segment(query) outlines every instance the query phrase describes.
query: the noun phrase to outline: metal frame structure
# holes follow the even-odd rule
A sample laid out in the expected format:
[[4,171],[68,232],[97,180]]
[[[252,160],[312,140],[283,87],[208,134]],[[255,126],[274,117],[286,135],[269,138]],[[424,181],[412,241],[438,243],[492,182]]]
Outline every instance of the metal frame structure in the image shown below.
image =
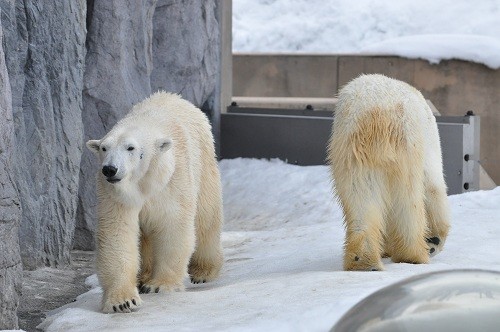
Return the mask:
[[[304,110],[239,107],[233,103],[221,117],[221,159],[242,158],[278,158],[287,162],[300,165],[318,165],[325,164],[326,156],[326,149],[332,128],[333,112],[327,111],[315,111],[309,108]],[[464,116],[440,116],[436,117],[441,140],[444,172],[448,188],[448,195],[456,194],[479,189],[479,145],[480,119],[471,113]]]

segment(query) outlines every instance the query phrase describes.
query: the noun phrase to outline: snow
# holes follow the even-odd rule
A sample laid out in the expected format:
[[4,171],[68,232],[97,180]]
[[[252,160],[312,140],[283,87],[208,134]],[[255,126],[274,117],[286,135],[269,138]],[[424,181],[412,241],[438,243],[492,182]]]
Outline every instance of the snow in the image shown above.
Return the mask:
[[[438,63],[442,60],[458,59],[481,63],[486,65],[491,68],[496,69],[500,68],[500,39],[496,39],[491,37],[472,35],[419,35],[417,36],[408,36],[391,39],[367,46],[362,49],[362,53],[393,55],[409,58],[420,58],[428,60],[431,63]],[[500,16],[498,25],[500,25]]]
[[99,312],[101,292],[95,275],[88,278],[87,283],[93,289],[78,297],[77,301],[51,312],[40,327],[47,331],[168,331],[328,331],[349,308],[368,295],[381,288],[410,276],[432,271],[465,268],[479,268],[500,271],[500,188],[451,196],[452,227],[443,252],[432,258],[430,264],[418,265],[391,262],[384,258],[385,272],[347,272],[342,270],[342,247],[344,234],[341,210],[332,197],[328,168],[324,166],[295,166],[276,160],[233,159],[220,161],[223,185],[225,216],[226,221],[222,238],[225,256],[225,264],[221,277],[212,283],[192,285],[186,281],[187,291],[167,294],[143,294],[144,305],[132,314],[103,314]]
[[434,63],[444,59],[458,59],[482,63],[491,68],[496,69],[500,68],[500,0],[480,0],[476,1],[460,0],[398,0],[338,0],[332,1],[314,0],[233,0],[233,52],[279,53],[322,53],[353,54],[365,53],[403,56],[413,58],[422,58]]

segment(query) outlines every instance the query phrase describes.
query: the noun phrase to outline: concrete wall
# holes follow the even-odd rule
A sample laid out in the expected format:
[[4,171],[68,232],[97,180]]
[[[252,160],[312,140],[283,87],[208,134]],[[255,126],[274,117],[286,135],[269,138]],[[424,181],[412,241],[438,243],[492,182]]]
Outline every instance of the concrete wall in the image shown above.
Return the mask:
[[390,56],[326,55],[308,55],[234,54],[233,59],[233,96],[292,97],[308,97],[325,98],[335,96],[339,88],[361,73],[381,73],[408,82],[421,91],[426,99],[430,99],[442,115],[464,115],[469,109],[481,117],[481,163],[496,183],[500,183],[500,145],[497,141],[500,130],[500,70],[493,70],[483,65],[457,60],[443,61],[435,66],[424,60],[408,59]]

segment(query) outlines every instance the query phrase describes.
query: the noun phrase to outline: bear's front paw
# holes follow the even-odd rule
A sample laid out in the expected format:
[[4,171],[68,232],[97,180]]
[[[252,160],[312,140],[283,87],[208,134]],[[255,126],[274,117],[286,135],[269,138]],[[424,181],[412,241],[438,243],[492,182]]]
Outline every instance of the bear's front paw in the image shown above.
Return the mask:
[[116,291],[118,292],[110,292],[103,300],[103,304],[102,311],[105,313],[112,313],[117,312],[124,313],[128,313],[142,304],[142,301],[136,289],[134,287],[134,291],[130,292]]

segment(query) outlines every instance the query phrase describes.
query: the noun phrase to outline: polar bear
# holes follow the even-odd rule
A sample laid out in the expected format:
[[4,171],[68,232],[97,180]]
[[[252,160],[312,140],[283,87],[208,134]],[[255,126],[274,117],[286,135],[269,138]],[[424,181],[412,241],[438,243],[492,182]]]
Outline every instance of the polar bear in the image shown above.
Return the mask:
[[361,75],[349,83],[339,92],[331,136],[327,152],[336,195],[343,209],[346,232],[344,251],[344,270],[383,270],[381,256],[390,256],[393,262],[427,263],[430,257],[442,249],[449,230],[449,211],[446,186],[443,174],[440,141],[436,121],[429,107],[420,92],[408,84],[382,75]]
[[223,262],[223,258],[220,235],[223,222],[221,184],[210,124],[205,115],[197,108],[177,95],[159,91],[133,107],[132,111],[120,121],[101,140],[88,140],[87,147],[97,155],[101,164],[97,177],[98,208],[97,253],[96,263],[98,278],[103,289],[102,311],[107,312],[128,312],[142,303],[139,293],[160,292],[184,289],[183,280],[188,273],[193,283],[210,281],[218,276]]

